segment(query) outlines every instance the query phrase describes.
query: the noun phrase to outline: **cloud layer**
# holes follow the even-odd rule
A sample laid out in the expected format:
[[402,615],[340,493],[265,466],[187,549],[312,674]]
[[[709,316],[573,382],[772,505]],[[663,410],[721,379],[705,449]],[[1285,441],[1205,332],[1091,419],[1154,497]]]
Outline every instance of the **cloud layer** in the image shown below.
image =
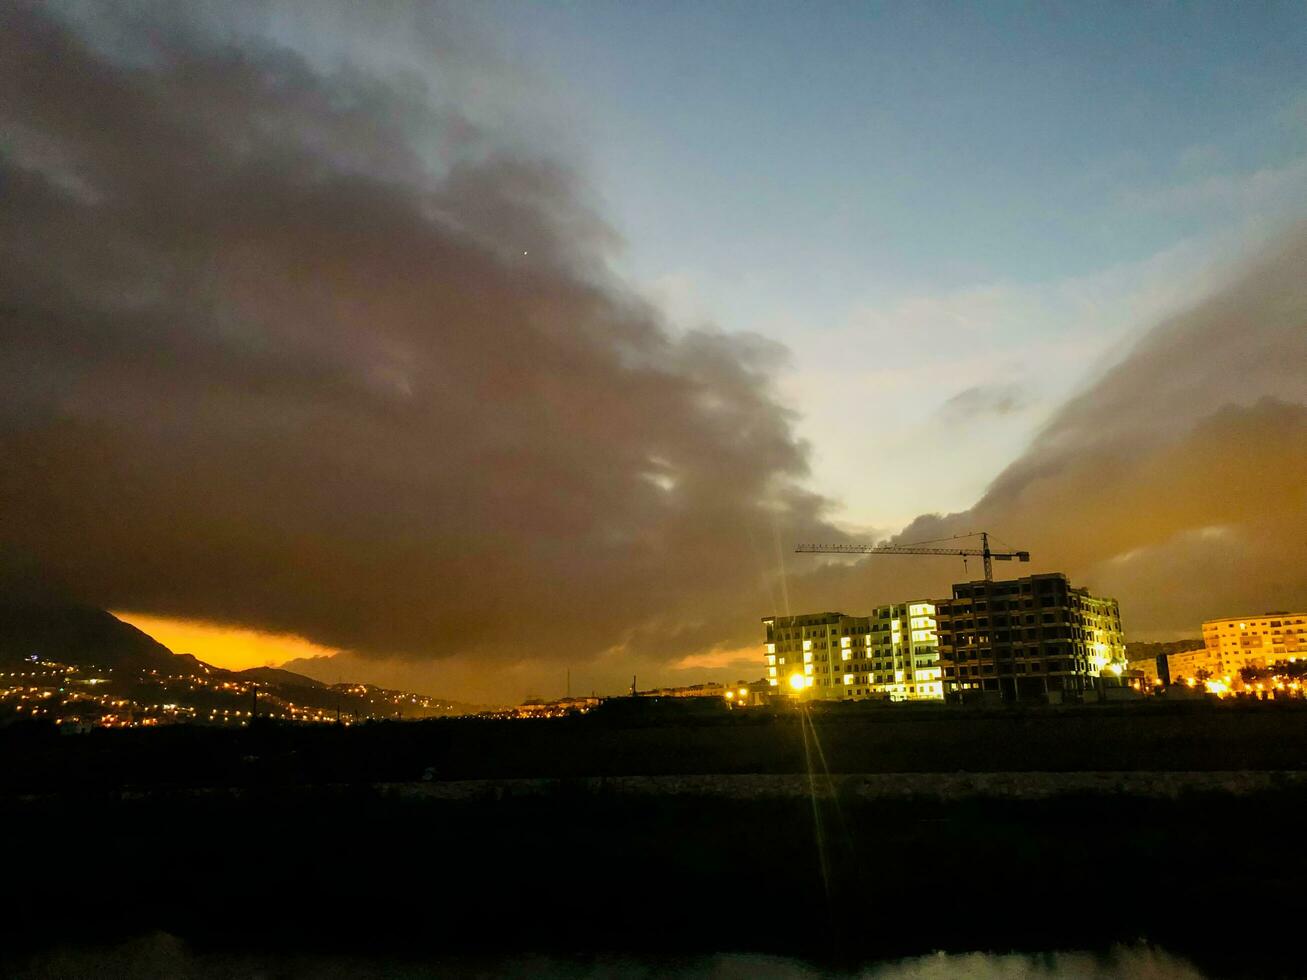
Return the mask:
[[[1006,467],[975,506],[958,515],[922,515],[902,532],[901,540],[928,539],[983,528],[1032,553],[1035,569],[1066,570],[1075,580],[1121,599],[1127,631],[1138,639],[1196,632],[1202,619],[1307,605],[1307,566],[1300,560],[1307,534],[1307,226],[1299,225],[1231,275],[1231,282],[1146,334],[1118,365],[1065,403],[1022,456]],[[821,589],[845,602],[887,590],[885,573],[868,566],[853,572],[832,568],[823,573]]]
[[[846,608],[943,593],[962,570],[951,562],[885,558],[829,563],[788,554],[797,540],[840,540],[824,498],[805,489],[807,451],[771,392],[785,352],[760,337],[672,329],[606,271],[616,240],[590,206],[576,173],[458,108],[477,84],[381,74],[351,62],[309,57],[284,40],[163,17],[141,29],[104,19],[77,22],[24,3],[0,12],[0,391],[0,549],[4,559],[103,606],[294,634],[412,673],[440,663],[462,678],[491,665],[531,683],[569,663],[664,666],[755,643],[758,617],[772,611]],[[1123,362],[1070,401],[969,512],[918,517],[903,541],[984,528],[1123,603],[1127,626],[1140,635],[1194,630],[1204,616],[1307,603],[1307,375],[1307,232],[1299,228],[1218,294],[1152,331]],[[953,399],[965,416],[1016,408],[1011,392],[975,389]],[[895,465],[868,439],[866,481],[894,481]]]
[[936,424],[947,426],[960,426],[970,422],[982,422],[988,417],[1009,415],[1022,409],[1027,402],[1019,386],[1012,384],[991,385],[977,385],[966,388],[946,399],[937,412]]
[[323,71],[289,48],[179,27],[146,35],[127,56],[38,8],[19,5],[2,15],[4,211],[0,215],[0,439],[3,548],[84,597],[107,606],[291,632],[366,655],[429,659],[464,653],[502,661],[582,658],[617,649],[668,657],[713,646],[727,621],[771,605],[759,563],[779,539],[837,534],[820,519],[824,501],[800,488],[806,453],[767,390],[784,352],[758,337],[670,332],[655,313],[609,280],[603,261],[613,237],[585,205],[574,174],[552,160],[525,157],[440,105],[440,93],[409,91],[353,69]]

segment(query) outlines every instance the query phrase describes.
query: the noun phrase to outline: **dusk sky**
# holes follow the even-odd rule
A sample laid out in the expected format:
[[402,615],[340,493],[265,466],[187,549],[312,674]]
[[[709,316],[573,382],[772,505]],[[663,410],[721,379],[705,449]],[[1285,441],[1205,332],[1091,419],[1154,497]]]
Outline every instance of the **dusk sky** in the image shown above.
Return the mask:
[[8,565],[128,618],[173,648],[225,666],[284,662],[327,679],[365,679],[485,702],[559,693],[568,668],[578,690],[759,676],[759,617],[942,596],[964,573],[956,560],[873,558],[852,566],[791,555],[799,540],[918,540],[982,528],[1120,603],[1128,639],[1194,636],[1204,618],[1303,606],[1307,585],[1307,8],[1301,4],[957,4],[497,3],[367,5],[10,3],[0,22],[0,410],[0,554]]
[[[526,5],[506,2],[486,30],[548,82],[567,115],[588,177],[626,247],[614,264],[682,323],[707,322],[776,339],[788,348],[778,394],[802,414],[796,430],[813,444],[814,486],[844,504],[843,518],[858,524],[895,530],[924,510],[960,510],[970,505],[1069,393],[1118,356],[1139,331],[1192,300],[1218,265],[1304,208],[1307,194],[1307,12],[1299,5],[1024,5],[699,3]],[[986,416],[940,467],[930,426],[960,411]],[[895,479],[869,484],[866,453],[871,441],[897,454]]]

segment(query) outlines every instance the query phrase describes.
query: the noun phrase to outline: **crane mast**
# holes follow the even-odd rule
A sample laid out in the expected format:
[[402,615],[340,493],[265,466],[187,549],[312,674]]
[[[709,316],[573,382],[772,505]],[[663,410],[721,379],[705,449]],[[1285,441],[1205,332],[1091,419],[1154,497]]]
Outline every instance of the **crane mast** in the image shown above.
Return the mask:
[[993,581],[992,564],[993,560],[1029,562],[1030,558],[1028,551],[995,552],[990,548],[988,531],[954,536],[956,538],[977,537],[981,538],[981,547],[956,549],[927,547],[919,545],[880,545],[840,544],[828,545],[808,544],[796,546],[796,553],[839,554],[887,554],[982,557],[985,581]]

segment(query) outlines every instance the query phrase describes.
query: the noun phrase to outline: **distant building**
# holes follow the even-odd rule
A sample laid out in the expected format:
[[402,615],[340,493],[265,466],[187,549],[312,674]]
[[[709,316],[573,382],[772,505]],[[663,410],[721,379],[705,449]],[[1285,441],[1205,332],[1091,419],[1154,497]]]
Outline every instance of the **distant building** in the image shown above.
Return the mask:
[[770,686],[767,679],[763,679],[752,681],[739,680],[734,686],[728,686],[723,697],[735,707],[747,707],[764,705],[770,703],[775,695],[775,689]]
[[689,698],[704,697],[723,698],[727,691],[732,689],[727,685],[716,682],[709,682],[700,684],[678,687],[658,688],[637,692],[640,697],[658,697]]
[[1227,675],[1227,668],[1218,650],[1198,649],[1173,653],[1166,656],[1168,672],[1173,682],[1178,684],[1196,680],[1221,679],[1226,676],[1232,676],[1231,682],[1227,682],[1232,684],[1239,668],[1233,666]]
[[953,598],[937,603],[939,654],[945,692],[951,697],[992,696],[1005,700],[1046,699],[1079,700],[1087,690],[1098,688],[1104,675],[1117,685],[1127,663],[1118,604],[1115,599],[1095,597],[1084,588],[1073,588],[1063,573],[1049,573],[1005,581],[975,581],[953,585]]
[[1141,675],[1144,690],[1170,685],[1171,681],[1168,654],[1159,654],[1155,656],[1130,661],[1129,667],[1138,671]]
[[898,700],[938,700],[943,697],[934,604],[926,599],[877,607],[869,616],[851,616],[836,612],[765,618],[765,659],[769,686],[781,696],[803,696],[824,701],[875,698]]
[[1170,679],[1177,684],[1204,681],[1209,689],[1221,694],[1228,690],[1240,691],[1245,686],[1240,674],[1242,668],[1267,668],[1279,663],[1307,659],[1307,613],[1270,612],[1260,616],[1249,616],[1207,621],[1203,623],[1204,648],[1170,654],[1166,657]]
[[541,718],[564,717],[570,714],[582,714],[586,713],[599,705],[600,699],[596,697],[568,697],[546,701],[537,696],[529,696],[520,706],[504,711],[494,712],[497,716],[521,718]]
[[[1242,667],[1263,667],[1307,657],[1307,613],[1271,612],[1261,616],[1212,620],[1203,623],[1204,651],[1197,651],[1202,656],[1170,661],[1172,676],[1197,677],[1196,670],[1201,667],[1212,677],[1237,676]],[[1185,668],[1177,674],[1177,665]]]

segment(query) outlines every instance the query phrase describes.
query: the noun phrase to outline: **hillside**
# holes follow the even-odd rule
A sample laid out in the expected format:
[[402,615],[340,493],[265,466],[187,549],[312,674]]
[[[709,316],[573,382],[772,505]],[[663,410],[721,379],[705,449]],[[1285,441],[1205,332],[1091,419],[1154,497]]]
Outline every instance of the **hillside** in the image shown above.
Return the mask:
[[100,609],[60,601],[6,598],[0,601],[0,661],[12,663],[36,655],[41,659],[79,666],[93,665],[142,671],[178,669],[178,658],[166,647],[142,631]]
[[1126,644],[1126,653],[1128,661],[1148,660],[1164,654],[1169,655],[1203,648],[1205,642],[1200,638],[1194,638],[1163,642],[1130,642]]
[[[249,716],[255,689],[261,718],[323,722],[345,717],[354,720],[438,717],[476,712],[480,708],[425,695],[355,683],[329,684],[287,669],[263,667],[234,671],[212,666],[186,653],[176,654],[141,630],[100,609],[47,597],[35,598],[0,592],[0,663],[25,670],[25,685],[0,694],[0,724],[16,718],[95,719],[98,724],[156,724],[188,721],[227,724]],[[108,670],[113,674],[90,681],[81,674]]]
[[269,667],[256,667],[232,672],[235,676],[267,684],[274,684],[283,686],[319,689],[324,689],[329,685],[310,677],[284,669]]

